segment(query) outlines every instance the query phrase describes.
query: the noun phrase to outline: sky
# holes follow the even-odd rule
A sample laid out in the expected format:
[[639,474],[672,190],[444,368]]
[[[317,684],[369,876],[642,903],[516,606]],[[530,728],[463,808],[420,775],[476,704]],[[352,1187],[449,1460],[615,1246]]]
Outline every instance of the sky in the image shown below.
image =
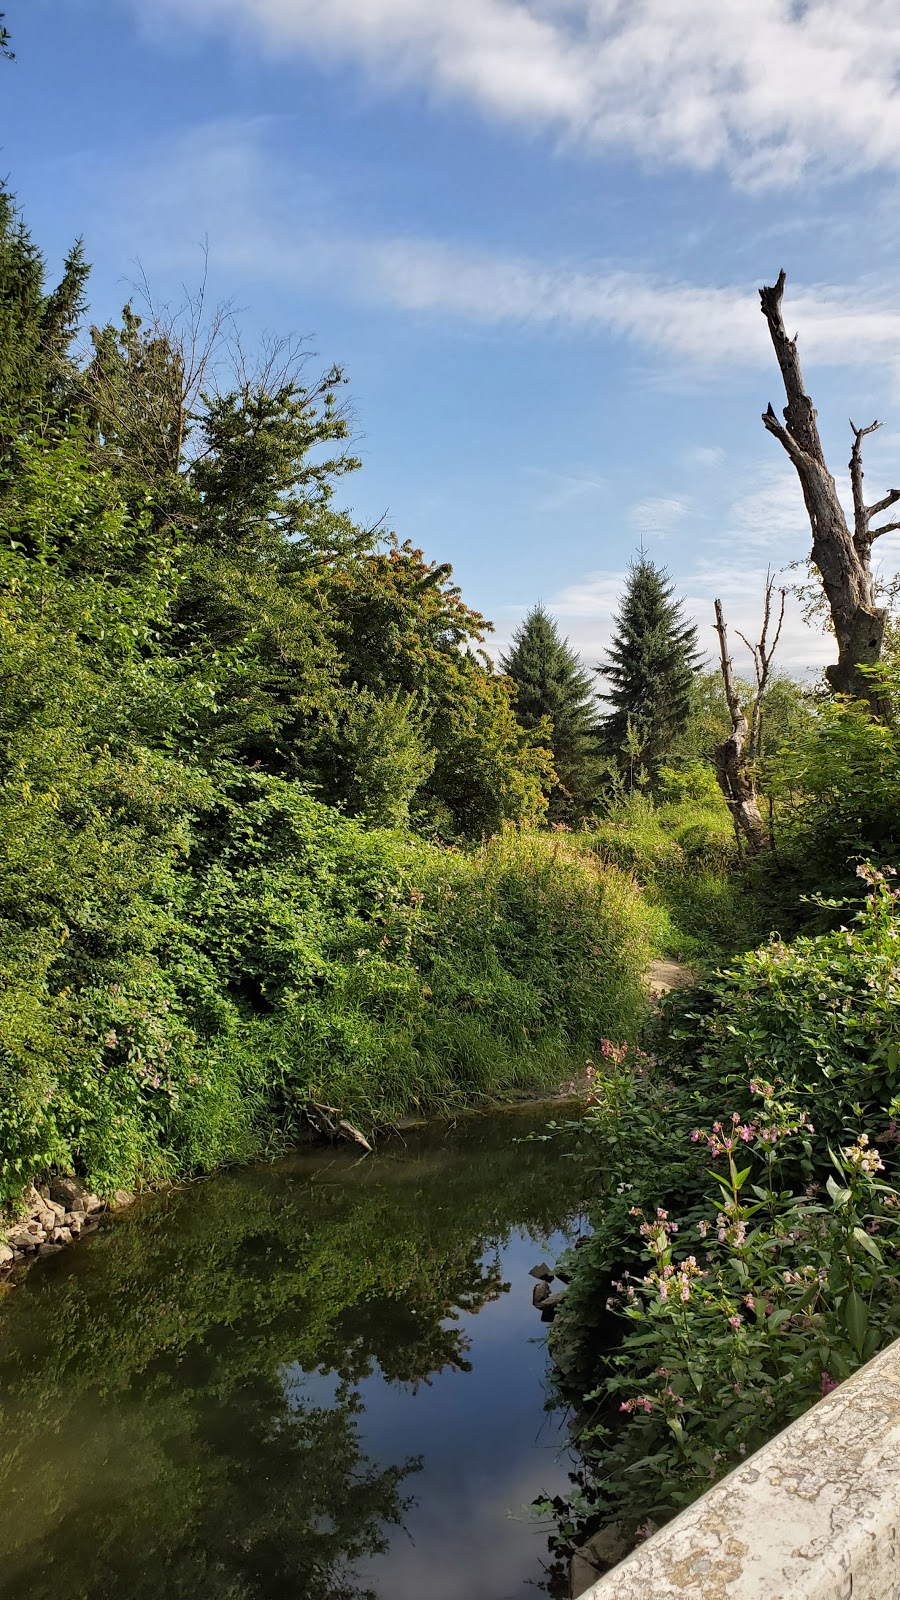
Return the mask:
[[[346,371],[361,471],[338,486],[338,500],[368,525],[379,520],[453,568],[466,600],[496,623],[489,649],[501,651],[532,604],[542,600],[590,666],[602,658],[627,566],[640,547],[670,571],[710,650],[714,597],[721,596],[731,630],[757,628],[767,567],[791,584],[801,578],[810,538],[794,471],[759,419],[768,402],[784,404],[756,290],[786,268],[785,319],[799,346],[830,464],[846,498],[851,418],[885,425],[866,445],[867,484],[873,501],[900,481],[900,7],[887,0],[656,0],[4,0],[17,61],[0,65],[0,164],[54,273],[73,238],[83,236],[92,263],[92,321],[116,315],[143,273],[158,301],[176,304],[208,265],[210,299],[231,302],[248,346],[268,333],[305,337],[314,369],[337,361]],[[790,604],[780,663],[799,674],[833,660],[834,645]],[[885,577],[900,569],[900,535],[889,535],[874,548]]]

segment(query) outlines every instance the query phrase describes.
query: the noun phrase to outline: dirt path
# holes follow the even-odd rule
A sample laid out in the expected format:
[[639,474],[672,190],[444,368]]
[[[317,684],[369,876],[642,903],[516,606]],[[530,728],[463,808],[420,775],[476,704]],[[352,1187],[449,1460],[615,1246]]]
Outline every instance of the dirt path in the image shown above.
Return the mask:
[[652,996],[660,997],[676,989],[688,987],[693,981],[693,974],[690,968],[681,962],[665,959],[658,959],[651,962],[646,977],[647,987]]

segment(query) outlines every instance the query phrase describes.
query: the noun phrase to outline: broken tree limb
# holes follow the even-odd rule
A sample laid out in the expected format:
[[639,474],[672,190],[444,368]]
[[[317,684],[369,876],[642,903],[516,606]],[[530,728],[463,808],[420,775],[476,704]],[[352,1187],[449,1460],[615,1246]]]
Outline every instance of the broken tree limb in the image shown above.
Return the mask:
[[751,728],[743,708],[734,679],[733,666],[728,650],[726,627],[721,600],[715,599],[716,630],[719,638],[722,676],[733,732],[718,745],[714,753],[715,768],[718,782],[730,811],[738,839],[744,841],[750,854],[757,854],[766,849],[769,841],[760,812],[749,755]]

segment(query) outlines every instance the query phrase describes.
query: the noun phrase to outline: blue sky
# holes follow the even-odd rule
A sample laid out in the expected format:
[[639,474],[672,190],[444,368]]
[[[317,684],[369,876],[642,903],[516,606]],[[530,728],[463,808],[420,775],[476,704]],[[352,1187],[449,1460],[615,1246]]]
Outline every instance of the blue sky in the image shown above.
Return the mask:
[[[52,267],[79,233],[93,262],[92,318],[99,321],[121,308],[140,264],[161,301],[198,281],[207,239],[212,297],[233,300],[249,343],[265,330],[306,334],[316,352],[347,367],[363,470],[341,490],[359,518],[388,524],[454,567],[467,599],[496,621],[495,649],[534,601],[543,598],[589,663],[602,654],[623,572],[638,543],[672,570],[708,644],[715,594],[735,627],[753,628],[767,563],[780,570],[809,546],[799,487],[759,415],[780,388],[755,289],[787,268],[786,321],[796,330],[833,470],[843,485],[850,442],[847,419],[885,422],[865,457],[872,499],[900,480],[900,9],[893,0],[861,0],[852,14],[832,0],[490,0],[5,0],[18,61],[0,76],[2,164]],[[793,607],[782,660],[795,671],[831,659],[830,641],[805,628]],[[900,567],[900,539],[890,535],[875,550],[888,575]]]

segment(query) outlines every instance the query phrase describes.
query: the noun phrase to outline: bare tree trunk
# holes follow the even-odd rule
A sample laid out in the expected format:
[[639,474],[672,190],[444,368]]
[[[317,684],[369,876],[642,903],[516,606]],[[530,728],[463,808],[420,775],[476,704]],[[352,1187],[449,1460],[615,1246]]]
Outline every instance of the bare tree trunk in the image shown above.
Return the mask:
[[867,700],[881,717],[890,713],[876,686],[859,668],[878,664],[888,615],[877,603],[870,561],[873,539],[900,526],[897,522],[872,529],[871,520],[900,499],[900,490],[892,489],[879,503],[864,505],[861,445],[863,437],[881,425],[877,422],[858,430],[851,421],[854,440],[850,464],[854,501],[854,528],[852,534],[823,454],[813,403],[805,390],[796,341],[787,337],[781,312],[786,273],[782,270],[775,285],[760,290],[761,308],[766,319],[786,391],[785,424],[779,421],[771,404],[763,415],[764,426],[780,441],[798,473],[812,533],[812,559],[819,570],[829,605],[839,650],[839,661],[825,672],[834,691]]
[[721,601],[715,599],[716,627],[720,644],[722,674],[729,711],[732,721],[732,734],[716,747],[714,757],[717,779],[732,816],[739,842],[743,837],[752,856],[767,848],[768,836],[760,813],[749,753],[752,727],[744,712],[734,682],[732,662],[728,653],[726,629]]

